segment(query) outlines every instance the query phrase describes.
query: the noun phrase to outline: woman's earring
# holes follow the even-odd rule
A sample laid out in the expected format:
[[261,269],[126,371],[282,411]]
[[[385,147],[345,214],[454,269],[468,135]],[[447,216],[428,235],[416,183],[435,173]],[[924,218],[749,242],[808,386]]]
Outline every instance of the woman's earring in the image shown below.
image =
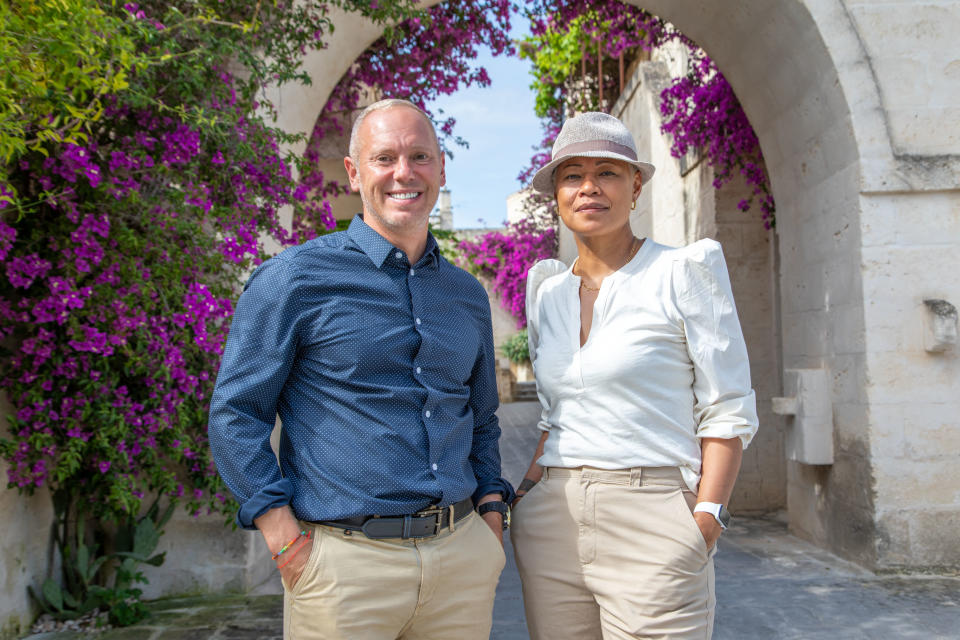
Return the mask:
[[633,200],[631,208],[631,210],[635,210],[636,209],[637,201],[638,200]]

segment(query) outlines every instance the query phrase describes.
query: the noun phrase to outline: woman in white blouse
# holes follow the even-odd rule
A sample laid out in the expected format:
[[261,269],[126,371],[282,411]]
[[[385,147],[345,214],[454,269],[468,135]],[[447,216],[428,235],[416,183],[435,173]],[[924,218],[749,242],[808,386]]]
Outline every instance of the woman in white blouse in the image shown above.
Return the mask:
[[712,555],[729,518],[726,510],[744,449],[758,429],[746,350],[720,245],[707,239],[678,250],[634,237],[629,224],[630,212],[655,167],[638,160],[632,135],[618,119],[602,113],[585,113],[567,121],[553,146],[552,161],[535,175],[533,188],[556,197],[560,216],[575,235],[579,256],[570,269],[555,259],[536,264],[528,275],[527,312],[530,347],[542,409],[541,438],[515,504],[513,539],[522,582],[528,627],[532,638],[710,638],[715,605]]

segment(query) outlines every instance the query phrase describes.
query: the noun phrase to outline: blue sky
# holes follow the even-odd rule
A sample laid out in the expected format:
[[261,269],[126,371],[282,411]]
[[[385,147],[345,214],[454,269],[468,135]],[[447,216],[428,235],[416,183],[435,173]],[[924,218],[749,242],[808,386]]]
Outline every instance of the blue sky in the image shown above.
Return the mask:
[[[431,110],[444,109],[443,117],[452,116],[458,120],[453,132],[469,142],[469,149],[453,146],[454,158],[446,160],[447,186],[451,191],[455,227],[463,228],[500,226],[506,219],[506,196],[520,188],[515,176],[527,165],[533,153],[532,147],[538,143],[542,136],[538,118],[534,114],[534,96],[530,88],[529,61],[507,56],[493,57],[484,50],[476,61],[488,70],[492,83],[489,87],[464,89],[450,96],[444,96],[429,105]],[[515,28],[512,35],[518,37],[522,34]],[[513,22],[520,22],[522,18],[514,16]]]

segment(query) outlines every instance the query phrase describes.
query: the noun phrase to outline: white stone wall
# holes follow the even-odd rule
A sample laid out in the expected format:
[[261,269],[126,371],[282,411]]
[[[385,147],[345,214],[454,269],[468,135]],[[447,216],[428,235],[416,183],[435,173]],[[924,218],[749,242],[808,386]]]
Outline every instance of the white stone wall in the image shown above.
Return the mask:
[[943,353],[926,353],[922,337],[926,298],[944,299],[960,307],[960,191],[899,194],[868,194],[860,198],[864,213],[863,236],[863,265],[867,383],[865,394],[870,407],[872,431],[870,454],[874,465],[878,556],[884,568],[956,566],[960,561],[956,532],[960,522],[960,376],[960,354],[957,349]]
[[[52,521],[52,505],[48,491],[42,490],[32,497],[18,495],[16,489],[0,492],[0,513],[4,514],[0,527],[0,587],[0,638],[14,638],[27,631],[38,609],[28,596],[28,585],[38,594],[42,584],[55,568],[53,564]],[[0,471],[6,479],[7,465],[0,465]]]
[[844,4],[851,17],[868,55],[879,88],[894,154],[912,154],[920,156],[960,155],[960,103],[957,98],[960,85],[960,48],[957,43],[957,35],[960,31],[960,13],[957,2],[948,0],[879,1],[873,0],[846,0]]

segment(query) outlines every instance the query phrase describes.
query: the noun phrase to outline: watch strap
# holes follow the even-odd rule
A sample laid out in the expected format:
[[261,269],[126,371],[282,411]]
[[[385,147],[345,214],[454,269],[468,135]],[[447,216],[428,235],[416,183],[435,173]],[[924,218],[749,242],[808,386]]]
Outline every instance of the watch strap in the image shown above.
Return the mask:
[[702,512],[712,514],[723,530],[727,529],[730,521],[730,515],[722,504],[710,502],[698,502],[693,509],[693,513]]
[[477,507],[477,513],[482,516],[484,514],[493,511],[495,511],[501,514],[503,518],[503,529],[507,529],[510,524],[510,509],[508,504],[500,500],[494,500],[482,504]]

